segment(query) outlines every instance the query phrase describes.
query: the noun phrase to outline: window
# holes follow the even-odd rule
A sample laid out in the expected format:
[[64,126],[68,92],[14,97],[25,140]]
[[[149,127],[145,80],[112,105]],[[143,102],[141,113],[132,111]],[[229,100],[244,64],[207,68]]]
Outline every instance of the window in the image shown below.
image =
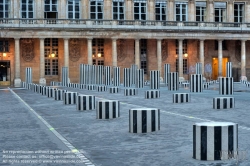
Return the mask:
[[147,74],[147,40],[145,39],[141,39],[140,42],[140,53],[141,57],[140,55],[141,59],[140,57],[141,61],[141,69],[144,69],[144,74]]
[[57,11],[57,0],[45,0],[45,4],[44,2],[45,5],[44,10],[47,11]]
[[104,65],[104,39],[93,39],[92,42],[92,53],[93,61],[93,65]]
[[122,0],[113,0],[113,19],[116,20],[124,20],[124,1]]
[[187,7],[187,3],[182,3],[179,2],[175,3],[175,17],[176,21],[188,21],[187,11],[188,11]]
[[45,64],[45,75],[49,76],[50,75],[58,75],[58,39],[56,38],[51,38],[53,39],[47,38],[46,38],[44,42],[44,48]]
[[162,1],[157,2],[156,0],[155,5],[155,20],[164,21],[166,21],[167,16],[166,15],[167,11],[166,10],[166,2],[160,2]]
[[[188,60],[187,59],[183,59],[183,74],[188,74]],[[176,72],[179,72],[179,60],[177,57],[176,62]]]
[[8,18],[9,16],[9,5],[10,1],[8,0],[0,0],[0,18]]
[[196,21],[203,22],[206,20],[206,2],[196,2]]
[[80,17],[80,3],[79,1],[81,0],[68,0],[67,9],[68,7],[68,18],[71,19],[79,19]]
[[[226,40],[223,40],[222,43],[222,50],[227,50]],[[218,50],[218,42],[219,41],[215,40],[215,50]]]
[[146,0],[140,0],[142,1],[138,0],[135,0],[134,3],[134,20],[146,20],[147,6]]
[[[183,40],[183,44],[182,42],[183,46],[182,44],[183,51],[183,55],[186,54],[187,54],[187,40]],[[176,54],[179,54],[179,42],[180,41],[176,40]]]
[[214,3],[215,13],[215,22],[225,22],[226,20],[226,2],[216,2]]
[[0,52],[3,52],[1,53],[5,52],[9,52],[9,41],[7,40],[0,40]]
[[90,19],[103,19],[103,0],[90,0]]
[[22,0],[21,3],[21,17],[24,18],[34,18],[33,13],[34,15],[33,11],[34,9],[33,3],[34,5],[33,0]]
[[234,6],[234,22],[238,23],[242,23],[244,20],[243,21],[244,17],[244,3],[235,3]]

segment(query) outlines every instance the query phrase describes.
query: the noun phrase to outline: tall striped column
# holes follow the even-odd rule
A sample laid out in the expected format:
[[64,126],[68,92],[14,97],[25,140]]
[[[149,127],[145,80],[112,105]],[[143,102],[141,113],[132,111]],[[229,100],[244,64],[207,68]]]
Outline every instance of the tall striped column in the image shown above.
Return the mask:
[[129,68],[124,68],[124,72],[123,77],[124,78],[123,80],[124,84],[124,87],[131,87],[132,85],[132,84],[131,69]]
[[90,74],[89,72],[91,79],[91,84],[97,84],[97,73],[98,75],[97,71],[97,67],[99,66],[93,65],[90,66],[91,69]]
[[83,66],[86,66],[84,68],[86,69],[84,70],[85,76],[85,83],[83,84],[91,84],[91,79],[92,81],[91,77],[91,73],[90,75],[91,71],[91,65],[88,64]]
[[68,67],[62,67],[62,79],[61,83],[62,81],[62,86],[67,86],[69,82],[68,81]]
[[232,77],[232,62],[227,62],[226,65],[226,77]]
[[150,88],[153,89],[159,89],[160,85],[160,71],[156,70],[151,70],[150,73]]
[[202,63],[196,63],[196,74],[202,74]]
[[97,72],[96,79],[97,77],[96,82],[96,84],[102,85],[103,83],[103,75],[104,71],[103,68],[104,70],[103,66],[100,65],[95,67],[97,67]]
[[203,87],[202,74],[191,74],[190,83],[190,92],[201,92],[203,91]]
[[87,78],[86,75],[86,71],[87,65],[85,64],[80,64],[80,72],[79,76],[80,80],[80,84],[88,84],[86,82]]
[[238,124],[230,122],[202,122],[200,123],[195,123],[193,126],[193,158],[199,160],[223,160],[228,159],[232,157],[238,157],[233,155],[238,152]]
[[135,64],[131,65],[131,74],[132,80],[132,84],[136,84],[136,71],[138,68],[139,67]]
[[144,88],[144,69],[137,69],[136,72],[136,88]]
[[164,82],[167,86],[168,82],[168,73],[170,73],[170,64],[164,64]]
[[233,77],[219,77],[219,94],[222,95],[233,95],[233,87],[234,89],[233,81]]
[[114,67],[113,70],[113,86],[120,86],[120,67]]
[[32,68],[30,67],[26,67],[25,80],[26,84],[31,83],[32,83]]
[[104,75],[105,85],[111,85],[111,67],[109,66],[105,66],[104,69]]
[[179,77],[177,72],[172,72],[168,73],[168,90],[173,91],[177,91],[179,88]]

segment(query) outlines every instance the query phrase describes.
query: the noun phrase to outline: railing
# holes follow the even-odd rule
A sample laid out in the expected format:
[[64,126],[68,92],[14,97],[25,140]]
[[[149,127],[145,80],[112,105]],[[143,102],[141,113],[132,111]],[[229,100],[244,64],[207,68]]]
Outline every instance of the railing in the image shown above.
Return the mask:
[[17,29],[24,28],[28,29],[37,28],[55,28],[59,29],[61,28],[66,29],[64,28],[75,29],[88,29],[92,28],[99,29],[97,28],[108,29],[125,29],[156,30],[183,30],[206,31],[219,31],[223,30],[234,31],[250,31],[250,23],[237,23],[215,22],[186,22],[168,21],[134,20],[102,20],[80,19],[15,19],[9,18],[3,19],[3,17],[0,21],[0,28],[8,28]]

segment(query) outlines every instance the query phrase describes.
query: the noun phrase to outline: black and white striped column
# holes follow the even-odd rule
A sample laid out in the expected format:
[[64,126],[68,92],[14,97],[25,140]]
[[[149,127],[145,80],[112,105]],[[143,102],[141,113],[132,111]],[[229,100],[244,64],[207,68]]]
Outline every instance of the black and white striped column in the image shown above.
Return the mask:
[[69,82],[68,79],[68,67],[62,67],[62,86],[67,86]]
[[87,85],[87,90],[96,90],[96,86],[94,85]]
[[76,99],[78,95],[78,93],[76,92],[65,92],[64,95],[63,100],[65,105],[72,104],[76,104]]
[[120,117],[120,102],[117,100],[100,100],[96,102],[96,118],[99,119],[109,119],[116,118]]
[[202,74],[191,74],[190,83],[190,92],[202,92],[203,90],[203,85]]
[[222,160],[229,159],[229,157],[233,157],[228,155],[229,154],[233,155],[235,158],[234,154],[237,153],[238,149],[238,124],[230,122],[202,122],[200,123],[195,123],[193,126],[193,158],[199,160],[211,160],[209,161],[218,160]]
[[120,86],[120,67],[114,67],[113,70],[113,86]]
[[81,89],[86,89],[86,85],[84,84],[80,84],[79,87]]
[[233,95],[233,86],[234,88],[233,81],[233,77],[219,77],[219,94],[222,95]]
[[55,94],[55,92],[57,89],[58,88],[49,87],[47,90],[47,94],[46,94],[48,98],[54,98]]
[[233,77],[232,74],[232,62],[227,62],[226,65],[226,77]]
[[96,79],[97,77],[96,81],[96,84],[102,85],[103,84],[103,80],[104,66],[100,65],[95,67],[97,67],[97,72]]
[[203,89],[208,89],[209,87],[209,83],[207,82],[203,84]]
[[119,93],[119,88],[117,87],[110,87],[109,90],[110,93]]
[[179,77],[177,72],[172,72],[168,73],[168,90],[172,91],[176,91],[179,90]]
[[77,99],[76,109],[80,111],[81,110],[94,110],[95,108],[95,96],[91,95],[79,95],[78,94]]
[[97,86],[97,91],[100,92],[108,91],[107,90],[107,86],[97,85],[96,88]]
[[132,133],[145,133],[152,132],[160,130],[160,109],[154,108],[139,108],[135,109],[130,109],[129,112],[129,132]]
[[132,82],[131,69],[129,68],[124,68],[123,72],[124,70],[123,77],[124,87],[131,87],[132,86]]
[[138,89],[134,88],[126,88],[128,89],[124,89],[124,95],[126,96],[130,96],[137,95],[138,91]]
[[143,88],[144,86],[144,69],[137,69],[136,72],[136,88]]
[[174,93],[173,96],[173,103],[184,103],[192,101],[191,100],[190,94],[188,93]]
[[170,64],[164,64],[164,82],[167,86],[168,82],[168,73],[170,73]]
[[109,66],[105,66],[104,69],[104,75],[105,85],[111,85],[111,67]]
[[22,88],[26,88],[27,86],[26,82],[21,82],[22,86]]
[[227,109],[234,108],[235,106],[235,98],[233,97],[214,97],[213,100],[213,109]]
[[42,93],[42,95],[46,95],[47,93],[47,88],[50,88],[46,86],[43,86],[42,89],[41,95]]
[[26,68],[25,72],[26,70],[25,75],[25,80],[26,84],[31,83],[32,83],[32,68],[30,67],[26,67]]
[[202,63],[196,63],[196,74],[202,74]]
[[[98,71],[97,70],[98,66],[94,65],[90,65],[91,70],[90,71],[92,72],[89,73],[90,75],[91,80],[90,81],[91,84],[97,84]],[[103,79],[103,75],[101,75],[102,77]],[[103,65],[102,68],[103,70]]]
[[131,72],[132,84],[134,84],[135,86],[136,82],[136,72],[138,68],[138,66],[134,64],[132,64],[131,67]]
[[150,89],[159,89],[160,87],[160,71],[156,70],[151,70],[150,73]]
[[86,64],[80,64],[79,76],[80,80],[79,79],[80,84],[87,84],[87,80],[86,82],[87,78],[86,69]]
[[63,100],[64,93],[68,91],[66,90],[59,89],[55,90],[55,92],[54,99],[57,100]]
[[160,91],[158,90],[149,90],[145,91],[145,98],[147,99],[156,98],[160,98]]

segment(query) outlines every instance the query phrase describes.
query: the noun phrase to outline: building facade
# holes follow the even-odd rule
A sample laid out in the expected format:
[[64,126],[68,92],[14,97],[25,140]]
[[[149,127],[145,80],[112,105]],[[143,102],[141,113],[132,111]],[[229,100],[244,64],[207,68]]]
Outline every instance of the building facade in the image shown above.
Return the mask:
[[146,79],[149,79],[149,70],[160,70],[162,76],[164,64],[170,63],[172,72],[177,71],[180,77],[189,80],[189,75],[194,73],[195,63],[202,62],[202,74],[208,79],[217,79],[217,77],[226,75],[226,62],[230,61],[233,65],[233,75],[236,82],[243,76],[250,77],[250,41],[250,2],[245,0],[131,0],[12,0],[0,0],[0,85],[13,85],[18,88],[25,77],[25,67],[32,67],[34,83],[47,84],[51,81],[60,81],[62,67],[68,67],[71,82],[79,82],[79,64],[86,64],[112,66],[118,66],[122,68],[128,68],[134,63],[144,70]]

